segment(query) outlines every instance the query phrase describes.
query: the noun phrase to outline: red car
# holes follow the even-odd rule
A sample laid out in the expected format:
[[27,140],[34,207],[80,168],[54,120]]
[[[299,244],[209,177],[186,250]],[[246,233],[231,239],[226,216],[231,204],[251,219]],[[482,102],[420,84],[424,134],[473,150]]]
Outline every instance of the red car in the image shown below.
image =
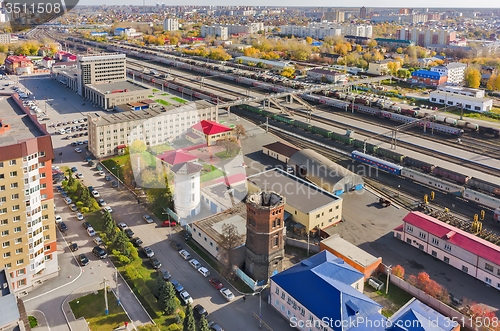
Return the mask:
[[178,224],[174,221],[163,221],[162,224],[162,226],[166,227],[175,226]]
[[212,278],[208,281],[218,290],[219,290],[223,288],[223,285],[221,281],[220,281],[216,278]]

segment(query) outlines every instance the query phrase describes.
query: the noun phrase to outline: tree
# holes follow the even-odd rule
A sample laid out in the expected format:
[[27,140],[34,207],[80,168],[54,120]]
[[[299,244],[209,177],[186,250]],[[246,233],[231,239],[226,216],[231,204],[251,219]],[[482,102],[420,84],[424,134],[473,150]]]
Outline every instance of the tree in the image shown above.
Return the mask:
[[233,224],[225,224],[222,228],[222,232],[221,237],[219,243],[220,250],[219,251],[219,259],[224,266],[223,275],[227,278],[231,278],[233,272],[232,268],[235,255],[234,249],[241,244],[241,238],[235,225]]
[[176,298],[175,291],[173,285],[169,282],[164,282],[162,278],[163,277],[157,277],[161,279],[164,284],[164,285],[161,289],[158,302],[159,304],[160,309],[164,311],[166,314],[170,315],[174,313],[176,308]]
[[164,290],[166,286],[166,282],[164,281],[162,276],[158,274],[158,276],[156,279],[155,287],[153,289],[152,293],[156,298],[160,298],[160,296]]
[[244,126],[240,124],[239,124],[235,126],[234,131],[237,136],[237,137],[239,141],[240,137],[244,137],[246,136],[246,132]]
[[3,65],[5,61],[6,57],[6,55],[3,51],[1,54],[0,52],[0,65]]
[[116,236],[115,240],[115,244],[119,247],[122,253],[125,252],[126,247],[129,241],[128,237],[127,237],[123,231],[119,231]]
[[375,47],[377,46],[377,41],[373,40],[370,40],[367,45],[368,46],[370,50]]
[[205,317],[206,316],[202,316],[200,320],[199,327],[199,331],[209,331],[209,327],[208,322]]
[[405,272],[403,267],[399,265],[395,266],[397,267],[392,268],[392,274],[399,278],[404,279],[404,274]]
[[183,331],[196,331],[196,326],[192,308],[190,304],[188,304],[186,308],[185,319],[184,317],[183,326]]
[[356,45],[355,51],[356,49],[357,52],[361,52],[362,50],[362,46],[360,45]]
[[69,168],[66,172],[68,175],[68,185],[72,187],[75,182],[75,180],[73,176],[73,171],[70,169]]
[[468,86],[473,88],[477,88],[481,85],[480,84],[481,75],[478,69],[468,67],[470,68],[466,70],[465,76],[465,80]]
[[307,44],[311,44],[313,41],[313,39],[312,38],[308,36],[305,40]]
[[142,153],[146,151],[147,150],[147,146],[145,145],[144,141],[138,140],[134,140],[130,146],[129,147],[130,153]]
[[497,75],[495,79],[494,88],[494,89],[498,91],[499,89],[500,91],[500,75]]
[[492,74],[491,75],[487,82],[486,87],[489,90],[496,90],[495,85],[496,80],[498,75]]

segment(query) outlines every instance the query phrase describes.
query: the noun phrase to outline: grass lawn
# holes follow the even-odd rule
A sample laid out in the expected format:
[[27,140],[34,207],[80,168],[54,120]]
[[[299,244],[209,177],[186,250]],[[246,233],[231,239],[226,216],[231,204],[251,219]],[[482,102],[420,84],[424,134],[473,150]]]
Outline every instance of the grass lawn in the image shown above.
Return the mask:
[[[105,167],[122,181],[131,187],[131,182],[128,182],[133,179],[132,177],[133,171],[130,160],[130,154],[118,156],[102,161],[102,163]],[[141,166],[147,165],[148,166],[156,166],[156,157],[148,152],[144,152],[140,154],[141,162]],[[119,167],[112,169],[118,165],[124,165],[123,167]],[[125,174],[130,174],[129,177],[123,175]],[[136,159],[134,161],[137,165],[137,161]],[[137,154],[134,154],[135,159]],[[119,171],[119,176],[117,175]]]
[[[500,110],[496,109],[497,110],[493,109],[494,110],[490,111],[495,113],[499,112],[499,114],[497,118],[493,117],[496,115],[481,114],[476,112],[472,112],[464,110],[463,115],[464,119],[469,118],[487,121],[494,122],[500,122]],[[461,108],[452,107],[454,108],[447,108],[447,112],[450,113],[454,114],[459,116],[461,112]]]
[[[225,176],[225,173],[219,169],[218,169],[214,166],[212,166],[208,165],[209,169],[211,168],[211,170],[212,171],[203,173],[200,178],[201,182],[205,182],[211,180]],[[205,164],[204,167],[205,169]]]
[[214,154],[216,156],[220,158],[221,159],[228,159],[232,158],[236,156],[240,153],[241,148],[231,149],[227,154],[226,151],[222,151]]
[[189,102],[185,100],[177,97],[172,97],[171,99],[176,101],[180,103],[186,103]]
[[152,149],[155,153],[160,154],[166,151],[173,150],[173,148],[168,143],[165,143],[151,147],[151,151]]
[[[186,244],[192,249],[214,269],[218,272],[220,273],[221,272],[221,268],[219,264],[214,260],[202,249],[195,243],[192,241],[187,241]],[[246,285],[239,277],[235,277],[237,278],[231,282],[232,285],[241,292],[246,293],[253,293],[252,289]]]
[[166,106],[172,105],[171,103],[164,101],[166,100],[159,99],[155,99],[157,100],[153,100],[156,102]]
[[74,300],[69,303],[72,310],[76,318],[84,317],[89,324],[89,328],[94,331],[112,331],[119,327],[124,325],[125,322],[130,322],[122,307],[117,305],[113,293],[107,293],[109,314],[105,314],[104,290],[99,290],[97,295],[92,293]]
[[161,96],[166,96],[170,94],[167,93],[162,93]]
[[[387,296],[385,293],[385,287],[383,290],[375,292],[377,293],[377,294],[386,298],[395,304],[399,308],[406,304],[409,300],[413,298],[413,296],[396,286],[396,285],[389,283],[389,290]],[[386,279],[384,278],[383,278],[378,279],[386,283]]]
[[153,92],[159,92],[159,90],[157,89],[153,89]]
[[28,316],[29,323],[31,328],[37,327],[38,326],[38,322],[37,319],[33,316]]
[[153,98],[155,96],[151,95],[148,95],[148,98]]

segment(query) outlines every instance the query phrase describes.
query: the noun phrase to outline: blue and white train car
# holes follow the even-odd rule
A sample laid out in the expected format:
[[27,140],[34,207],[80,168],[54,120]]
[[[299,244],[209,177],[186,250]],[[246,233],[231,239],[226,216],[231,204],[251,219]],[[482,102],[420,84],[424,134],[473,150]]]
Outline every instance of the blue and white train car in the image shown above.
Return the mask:
[[442,179],[422,172],[420,171],[408,168],[403,168],[401,171],[401,175],[405,177],[433,188],[439,190],[458,196],[462,196],[463,190],[464,192],[464,187]]
[[500,199],[491,196],[483,193],[472,190],[467,188],[468,189],[465,189],[462,196],[466,199],[491,208],[495,210],[500,207]]
[[357,151],[353,151],[352,154],[352,158],[353,158],[359,161],[376,167],[382,170],[399,175],[401,174],[402,167],[398,165],[370,155]]

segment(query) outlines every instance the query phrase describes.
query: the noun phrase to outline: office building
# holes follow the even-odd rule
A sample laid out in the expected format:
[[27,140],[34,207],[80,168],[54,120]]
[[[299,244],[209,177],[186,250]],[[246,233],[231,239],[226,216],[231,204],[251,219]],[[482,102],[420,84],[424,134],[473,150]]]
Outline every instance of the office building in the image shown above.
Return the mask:
[[179,30],[179,24],[178,19],[176,19],[166,18],[163,22],[163,30],[166,31],[175,31]]
[[77,58],[78,93],[84,97],[84,87],[89,84],[94,84],[102,82],[122,81],[126,80],[126,58],[125,54],[113,53],[99,53],[101,54],[89,55],[78,55]]
[[439,72],[448,77],[446,83],[451,84],[459,85],[464,81],[465,77],[465,72],[467,65],[463,63],[454,62],[444,65],[439,65],[432,68],[429,70]]
[[229,39],[229,35],[228,31],[229,31],[228,27],[219,25],[216,25],[206,26],[205,25],[201,27],[201,36],[204,37],[208,36],[208,35],[221,38],[221,40],[227,40]]
[[172,141],[176,137],[187,132],[190,127],[195,124],[204,119],[214,121],[218,120],[216,106],[204,100],[200,100],[177,107],[173,105],[167,106],[154,106],[148,109],[116,113],[98,116],[92,115],[87,115],[89,126],[89,140],[88,149],[97,157],[101,157],[114,155],[118,153],[120,149],[125,147],[135,140],[139,140],[144,141],[147,146],[153,146]]
[[52,182],[52,160],[54,156],[51,138],[44,125],[39,124],[35,116],[30,114],[29,108],[24,107],[22,102],[15,93],[11,98],[15,105],[11,106],[8,98],[0,101],[0,231],[2,265],[10,275],[9,279],[15,292],[28,291],[38,284],[47,279],[58,275],[57,249]]

